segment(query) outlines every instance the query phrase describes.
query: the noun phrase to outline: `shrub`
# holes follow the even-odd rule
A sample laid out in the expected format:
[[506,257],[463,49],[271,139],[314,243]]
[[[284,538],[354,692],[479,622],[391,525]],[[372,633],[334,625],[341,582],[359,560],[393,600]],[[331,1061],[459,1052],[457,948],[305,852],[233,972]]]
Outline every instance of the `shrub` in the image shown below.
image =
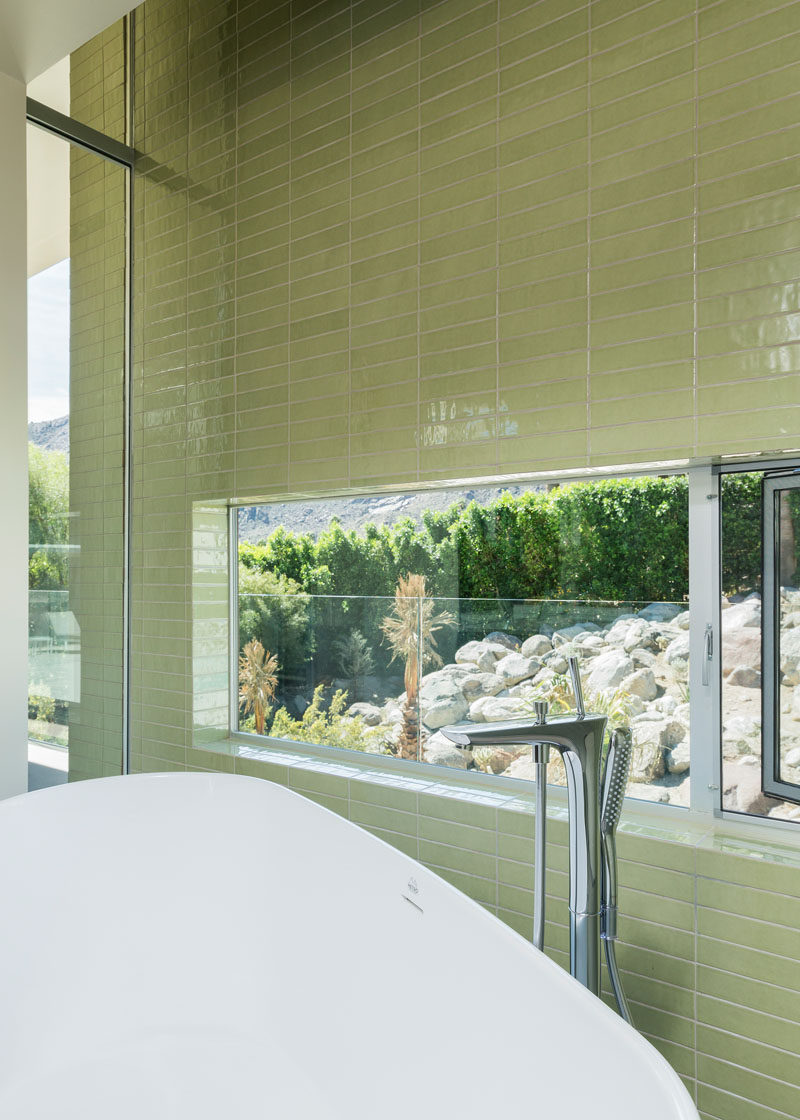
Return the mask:
[[257,567],[249,567],[242,563],[239,568],[239,648],[243,649],[253,639],[258,640],[264,648],[273,651],[281,665],[290,675],[301,678],[291,682],[303,685],[305,681],[305,666],[313,653],[314,627],[309,625],[309,597],[295,581],[281,574]]
[[724,595],[760,590],[761,580],[761,535],[762,531],[761,508],[761,473],[744,472],[724,475],[721,480],[722,585]]
[[269,701],[274,697],[277,684],[278,661],[276,657],[266,650],[258,639],[253,638],[245,645],[239,660],[239,699],[244,717],[251,713],[256,734],[263,734],[266,718],[270,710]]
[[550,500],[554,516],[558,567],[555,597],[613,600],[680,601],[688,595],[688,481],[681,475],[662,478],[616,479],[590,483],[576,483],[551,491]]
[[363,533],[343,529],[335,519],[317,542],[310,536],[278,529],[259,545],[242,543],[239,559],[246,568],[274,572],[296,581],[306,592],[352,598],[348,623],[369,637],[378,628],[384,608],[364,601],[364,597],[390,597],[399,578],[411,572],[424,572],[432,596],[487,601],[487,608],[497,612],[497,604],[520,599],[576,598],[680,600],[688,594],[688,483],[684,476],[567,484],[547,492],[505,493],[488,505],[457,502],[443,512],[425,514],[420,528],[406,517],[390,526],[365,525]]
[[359,700],[359,682],[365,677],[373,673],[375,666],[375,660],[366,638],[358,629],[354,629],[346,637],[334,641],[334,648],[339,659],[339,664],[343,677],[351,681],[353,700]]
[[300,719],[293,719],[283,707],[275,714],[269,736],[299,742],[305,742],[373,753],[388,753],[383,743],[383,731],[367,726],[361,717],[342,715],[347,701],[347,693],[341,689],[335,693],[327,710],[323,709],[323,686],[319,685],[315,690],[312,701]]
[[55,715],[55,702],[44,685],[38,685],[37,692],[28,695],[28,719],[37,720],[47,723],[53,722]]
[[29,443],[29,540],[34,547],[29,562],[29,585],[30,589],[55,590],[68,587],[68,554],[65,548],[69,538],[69,470],[67,458],[63,452],[46,450]]

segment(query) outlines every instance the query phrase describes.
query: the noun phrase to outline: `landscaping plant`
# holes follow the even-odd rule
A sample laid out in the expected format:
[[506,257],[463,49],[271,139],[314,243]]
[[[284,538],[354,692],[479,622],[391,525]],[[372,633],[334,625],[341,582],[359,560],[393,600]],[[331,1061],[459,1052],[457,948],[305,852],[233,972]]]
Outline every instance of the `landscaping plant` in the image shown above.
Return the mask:
[[436,614],[434,600],[427,591],[425,575],[410,573],[399,578],[396,587],[392,613],[384,619],[381,628],[392,651],[392,660],[398,659],[404,662],[405,697],[402,728],[397,744],[397,755],[406,758],[416,758],[418,751],[418,727],[419,721],[417,700],[421,670],[429,666],[440,667],[443,662],[437,648],[436,633],[444,627],[452,625],[456,619],[447,610]]

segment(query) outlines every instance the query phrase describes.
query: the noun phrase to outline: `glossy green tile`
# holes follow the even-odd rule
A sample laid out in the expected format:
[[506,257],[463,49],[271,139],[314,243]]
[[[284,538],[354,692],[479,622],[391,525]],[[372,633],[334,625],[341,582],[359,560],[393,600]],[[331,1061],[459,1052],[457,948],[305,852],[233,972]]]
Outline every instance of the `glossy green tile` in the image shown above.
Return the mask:
[[741,5],[734,5],[731,11],[716,11],[712,8],[700,12],[698,19],[699,40],[698,45],[698,60],[701,67],[784,36],[787,30],[785,4],[767,13],[760,13],[757,19],[751,8],[737,19]]
[[699,1081],[724,1085],[727,1092],[734,1093],[767,1108],[782,1112],[789,1116],[796,1115],[800,1104],[800,1088],[739,1067],[731,1062],[723,1061],[698,1054],[697,1072]]
[[796,1054],[800,1035],[800,1024],[770,1014],[765,1010],[751,1010],[742,1006],[731,1007],[726,1001],[697,993],[697,1006],[698,1032],[712,1028],[719,1032],[729,1032],[764,1046]]
[[[497,7],[494,2],[477,4],[462,4],[451,20],[438,26],[440,18],[432,19],[430,15],[423,14],[420,24],[421,38],[421,50],[423,59],[430,55],[450,47],[460,39],[475,35],[484,37],[496,23]],[[439,17],[443,15],[441,5],[438,9]]]

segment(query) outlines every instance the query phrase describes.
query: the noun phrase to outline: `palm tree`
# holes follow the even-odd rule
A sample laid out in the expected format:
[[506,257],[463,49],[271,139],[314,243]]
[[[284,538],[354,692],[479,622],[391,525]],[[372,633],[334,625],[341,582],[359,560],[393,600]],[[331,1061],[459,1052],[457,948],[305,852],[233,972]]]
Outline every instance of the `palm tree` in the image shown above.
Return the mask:
[[276,656],[265,650],[261,642],[254,638],[246,644],[239,659],[239,701],[244,704],[244,715],[252,711],[254,715],[256,733],[260,735],[264,733],[265,720],[270,700],[276,695],[278,660]]
[[399,659],[405,662],[404,680],[406,693],[401,733],[397,748],[400,757],[416,758],[418,750],[418,712],[416,703],[418,694],[420,671],[428,665],[440,666],[443,662],[436,648],[436,631],[455,622],[454,616],[446,611],[434,614],[434,601],[427,591],[424,575],[410,573],[404,577],[399,577],[396,588],[392,613],[383,620],[381,628],[393,652],[391,660]]

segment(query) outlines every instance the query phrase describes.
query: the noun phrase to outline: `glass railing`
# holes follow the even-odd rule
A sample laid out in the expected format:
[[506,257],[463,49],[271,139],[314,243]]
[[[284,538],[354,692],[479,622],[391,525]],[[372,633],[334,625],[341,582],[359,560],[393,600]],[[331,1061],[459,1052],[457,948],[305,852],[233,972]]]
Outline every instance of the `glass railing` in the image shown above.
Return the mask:
[[[687,603],[504,600],[297,595],[242,594],[239,598],[239,731],[295,742],[306,742],[523,779],[534,778],[529,748],[485,748],[473,751],[458,749],[441,732],[442,726],[461,721],[488,723],[531,715],[535,700],[548,700],[552,714],[571,710],[573,701],[567,675],[567,657],[579,658],[587,708],[607,713],[611,725],[630,724],[635,746],[629,795],[688,805],[689,744],[688,613]],[[549,778],[563,783],[563,765],[554,751]]]
[[68,746],[68,713],[70,703],[80,700],[80,632],[77,621],[69,606],[69,592],[65,590],[30,590],[29,595],[29,737],[34,740],[64,746]]

